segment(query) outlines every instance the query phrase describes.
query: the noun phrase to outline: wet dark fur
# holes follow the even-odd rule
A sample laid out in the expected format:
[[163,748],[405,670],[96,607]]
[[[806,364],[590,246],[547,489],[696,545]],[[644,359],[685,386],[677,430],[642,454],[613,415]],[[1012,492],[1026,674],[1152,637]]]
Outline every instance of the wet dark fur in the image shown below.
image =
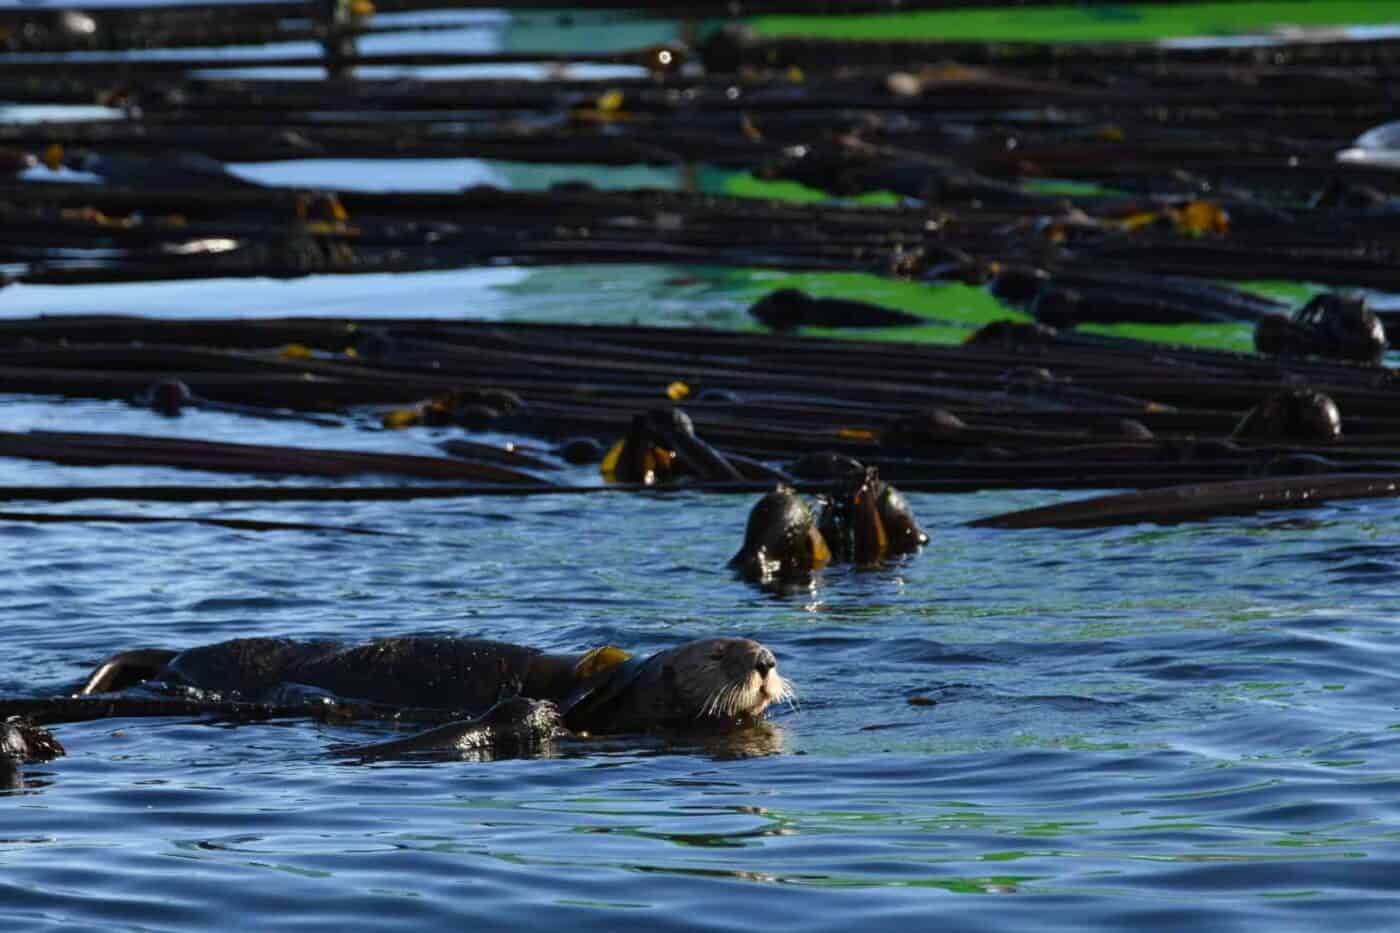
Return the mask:
[[315,687],[341,697],[394,705],[480,711],[521,690],[531,658],[541,653],[536,649],[490,641],[437,637],[384,638],[351,648],[334,641],[305,642],[268,638],[242,639],[191,649],[178,655],[162,673],[163,679],[251,699],[263,698],[269,690],[288,683]]

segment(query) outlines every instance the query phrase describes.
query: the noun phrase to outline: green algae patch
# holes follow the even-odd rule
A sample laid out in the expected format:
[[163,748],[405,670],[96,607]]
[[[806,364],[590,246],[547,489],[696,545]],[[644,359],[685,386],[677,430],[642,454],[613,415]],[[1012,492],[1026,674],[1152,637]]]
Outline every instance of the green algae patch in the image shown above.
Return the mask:
[[844,203],[871,206],[898,206],[902,200],[897,194],[887,191],[873,191],[849,198],[836,198],[824,191],[794,181],[784,180],[765,180],[748,173],[728,173],[717,185],[721,193],[738,197],[781,200],[793,203]]
[[1197,37],[1255,33],[1282,26],[1315,27],[1389,23],[1395,19],[1395,4],[1376,0],[1333,0],[1324,4],[1310,0],[1288,0],[1284,2],[1221,2],[1165,6],[1138,6],[1127,4],[1033,8],[909,12],[891,16],[765,16],[749,21],[759,35],[860,39],[912,40],[1149,41],[1167,37]]
[[1144,324],[1083,324],[1076,328],[1076,332],[1129,338],[1167,344],[1179,344],[1242,352],[1252,352],[1254,325],[1249,323],[1222,323],[1218,324],[1184,324],[1166,325]]

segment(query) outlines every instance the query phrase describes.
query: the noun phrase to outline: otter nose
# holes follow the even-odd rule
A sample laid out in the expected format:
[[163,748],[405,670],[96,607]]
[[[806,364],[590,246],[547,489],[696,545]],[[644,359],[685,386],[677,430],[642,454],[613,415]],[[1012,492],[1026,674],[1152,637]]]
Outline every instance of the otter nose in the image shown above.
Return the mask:
[[754,664],[754,668],[760,676],[764,676],[775,667],[777,663],[775,658],[771,652],[765,648],[758,653]]

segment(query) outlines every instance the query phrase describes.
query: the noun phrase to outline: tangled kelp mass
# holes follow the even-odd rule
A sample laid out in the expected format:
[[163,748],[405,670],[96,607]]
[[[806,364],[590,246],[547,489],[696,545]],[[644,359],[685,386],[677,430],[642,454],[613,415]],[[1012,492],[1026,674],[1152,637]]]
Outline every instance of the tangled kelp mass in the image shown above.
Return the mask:
[[[194,400],[282,418],[334,414],[374,429],[385,423],[419,431],[424,409],[435,411],[437,429],[485,430],[537,437],[535,454],[449,439],[443,457],[316,450],[316,424],[308,422],[306,447],[292,448],[72,432],[0,434],[0,451],[10,455],[84,464],[148,463],[230,472],[327,476],[377,474],[493,485],[518,492],[560,492],[567,448],[581,437],[596,439],[595,450],[643,430],[633,444],[661,473],[617,472],[623,482],[681,481],[697,487],[767,489],[780,480],[823,492],[842,471],[809,473],[802,458],[830,452],[874,467],[905,490],[951,491],[996,488],[1142,488],[1273,476],[1283,490],[1326,473],[1400,473],[1400,422],[1393,413],[1398,384],[1387,368],[1300,358],[1270,358],[1017,327],[997,328],[950,347],[688,329],[448,322],[410,319],[185,321],[70,317],[0,324],[0,385],[11,391],[151,402],[150,384],[176,379]],[[659,430],[675,421],[689,431]],[[386,496],[413,495],[396,486]],[[449,492],[423,486],[425,496]]]
[[[1400,48],[1394,40],[1321,39],[1218,48],[1086,44],[882,42],[760,39],[732,29],[714,31],[690,48],[666,46],[599,55],[603,60],[634,63],[636,77],[560,80],[355,77],[355,67],[470,63],[471,57],[345,55],[335,78],[222,77],[228,58],[28,55],[0,63],[0,98],[32,104],[103,104],[117,118],[0,126],[13,168],[44,162],[89,172],[100,183],[53,185],[34,180],[4,186],[6,245],[0,255],[23,283],[435,269],[504,261],[523,263],[650,261],[870,271],[921,280],[984,283],[1001,299],[1061,325],[1094,320],[1254,320],[1286,309],[1215,283],[1275,279],[1382,289],[1395,287],[1396,264],[1389,248],[1395,178],[1381,151],[1352,143],[1390,118],[1389,77]],[[227,172],[222,161],[466,157],[581,164],[714,164],[843,196],[878,190],[907,199],[902,207],[875,210],[843,204],[780,204],[682,192],[502,191],[490,188],[416,196],[269,189]],[[125,10],[106,31],[98,13],[88,37],[100,49],[109,33],[133,44],[175,42],[150,20]],[[210,30],[207,43],[240,41],[214,28],[254,8],[207,8],[189,28]],[[239,67],[321,68],[325,57],[239,56]],[[38,47],[71,48],[72,35],[52,30],[33,33]],[[377,22],[317,26],[351,42]],[[512,58],[565,63],[546,51]]]
[[[556,470],[617,442],[602,474],[625,484],[675,481],[757,489],[791,481],[794,460],[825,451],[860,460],[907,489],[1154,487],[1273,477],[1268,504],[1292,500],[1319,474],[1400,472],[1400,432],[1391,413],[1397,383],[1381,361],[1391,313],[1356,289],[1392,289],[1398,176],[1388,158],[1389,85],[1400,41],[1329,34],[1248,44],[873,41],[762,37],[733,24],[692,32],[692,42],[582,53],[361,53],[370,36],[444,26],[380,15],[368,6],[312,5],[308,19],[262,5],[33,13],[8,27],[9,58],[0,58],[0,97],[27,104],[108,106],[108,118],[0,125],[14,178],[0,186],[0,258],[12,283],[75,283],[428,270],[495,263],[656,262],[875,273],[937,290],[954,283],[982,288],[1008,310],[1040,321],[988,326],[957,348],[671,329],[469,324],[424,319],[213,321],[77,318],[4,323],[3,384],[8,391],[136,399],[170,415],[192,404],[266,417],[343,416],[400,428],[456,426],[546,438],[533,453],[449,440],[441,457],[321,451],[280,447],[74,432],[4,435],[4,454],[81,464],[121,463],[328,477],[373,473],[536,491],[558,489]],[[330,158],[474,157],[570,164],[715,165],[828,195],[806,204],[657,189],[601,191],[577,182],[542,191],[370,192],[266,186],[229,171],[227,160]],[[752,307],[758,320],[788,332],[807,326],[897,326],[923,319],[903,310],[779,289]],[[1260,357],[1081,335],[1076,328],[1094,323],[1244,323],[1256,326]],[[376,77],[379,67],[544,62],[562,71],[532,78]],[[1241,287],[1262,278],[1335,289],[1297,304]],[[298,57],[247,47],[232,61],[213,48],[312,38],[322,51]],[[632,77],[580,78],[562,69],[584,62],[632,67]],[[628,435],[679,418],[688,431],[627,444]],[[237,66],[302,70],[287,78],[222,73]],[[846,199],[874,191],[895,202],[873,207]],[[156,57],[109,50],[175,48]]]

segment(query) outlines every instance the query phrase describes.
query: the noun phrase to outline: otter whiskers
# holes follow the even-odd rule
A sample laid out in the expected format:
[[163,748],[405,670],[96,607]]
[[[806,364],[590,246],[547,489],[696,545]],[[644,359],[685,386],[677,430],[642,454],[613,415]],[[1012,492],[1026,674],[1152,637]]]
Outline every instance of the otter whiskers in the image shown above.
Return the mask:
[[785,704],[789,709],[796,711],[799,707],[797,690],[792,682],[782,677],[775,672],[771,672],[769,676],[770,681],[768,685],[770,697],[770,703],[779,704]]
[[792,685],[773,670],[764,675],[753,673],[741,680],[724,685],[712,693],[701,706],[700,716],[708,718],[733,718],[742,715],[760,715],[771,703],[784,702],[795,708],[796,695]]

